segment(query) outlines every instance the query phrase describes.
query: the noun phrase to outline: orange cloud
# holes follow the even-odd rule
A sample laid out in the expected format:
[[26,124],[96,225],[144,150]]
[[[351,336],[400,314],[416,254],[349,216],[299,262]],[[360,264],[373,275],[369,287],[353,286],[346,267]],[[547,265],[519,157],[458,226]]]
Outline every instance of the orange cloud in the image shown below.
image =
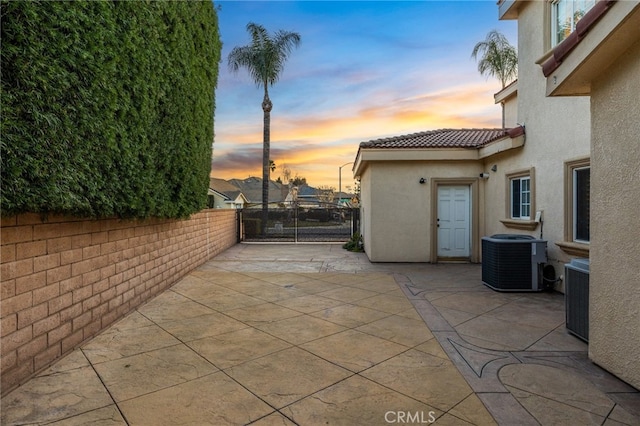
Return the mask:
[[[379,93],[364,103],[365,107],[335,111],[322,111],[314,115],[272,114],[271,145],[271,159],[279,166],[285,165],[296,174],[306,177],[310,184],[315,186],[324,185],[338,187],[338,167],[354,160],[360,142],[380,138],[442,128],[468,128],[499,127],[500,108],[493,104],[494,84],[481,84],[461,85],[437,92],[427,92],[408,97],[394,97]],[[216,140],[222,142],[219,150],[214,143],[213,168],[212,175],[227,179],[235,177],[261,176],[262,152],[262,120],[216,133]],[[342,183],[351,179],[351,166],[342,167]],[[273,177],[279,176],[282,170],[275,170]]]

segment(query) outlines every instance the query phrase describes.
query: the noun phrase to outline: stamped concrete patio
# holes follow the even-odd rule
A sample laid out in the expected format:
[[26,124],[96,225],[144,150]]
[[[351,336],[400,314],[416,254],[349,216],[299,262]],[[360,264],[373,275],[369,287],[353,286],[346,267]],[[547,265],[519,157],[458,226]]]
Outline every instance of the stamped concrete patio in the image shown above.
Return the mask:
[[497,293],[481,285],[479,265],[371,264],[364,254],[346,252],[338,245],[257,245],[239,244],[197,269],[171,288],[3,398],[1,424],[108,425],[243,425],[317,425],[321,424],[366,425],[433,423],[441,425],[640,425],[640,393],[588,361],[586,344],[565,332],[562,294]]

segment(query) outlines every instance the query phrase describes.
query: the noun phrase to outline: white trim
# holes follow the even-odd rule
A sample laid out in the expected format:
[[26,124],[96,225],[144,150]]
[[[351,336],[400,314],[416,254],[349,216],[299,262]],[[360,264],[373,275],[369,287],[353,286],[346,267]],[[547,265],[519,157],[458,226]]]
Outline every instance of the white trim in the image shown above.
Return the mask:
[[[526,176],[522,176],[510,178],[510,218],[513,219],[529,220],[531,217],[531,199],[532,195],[531,184],[531,179],[530,174]],[[520,216],[513,216],[514,197],[513,184],[514,181],[520,181],[519,190],[519,208]],[[529,214],[527,215],[522,215],[523,206],[528,206]],[[523,182],[528,181],[528,187],[527,191],[522,191]],[[524,193],[528,194],[528,202],[524,204],[522,199]]]

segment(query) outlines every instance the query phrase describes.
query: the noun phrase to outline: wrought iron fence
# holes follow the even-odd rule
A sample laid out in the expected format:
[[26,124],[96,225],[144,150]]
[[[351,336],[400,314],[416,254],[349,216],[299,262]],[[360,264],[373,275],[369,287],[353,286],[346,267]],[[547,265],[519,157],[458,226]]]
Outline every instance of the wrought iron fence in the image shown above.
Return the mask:
[[318,206],[305,206],[295,205],[290,208],[269,208],[267,223],[263,233],[262,226],[262,212],[261,204],[238,211],[238,220],[239,240],[244,241],[283,242],[337,242],[348,241],[354,233],[358,231],[359,209],[351,208],[330,204],[322,204]]

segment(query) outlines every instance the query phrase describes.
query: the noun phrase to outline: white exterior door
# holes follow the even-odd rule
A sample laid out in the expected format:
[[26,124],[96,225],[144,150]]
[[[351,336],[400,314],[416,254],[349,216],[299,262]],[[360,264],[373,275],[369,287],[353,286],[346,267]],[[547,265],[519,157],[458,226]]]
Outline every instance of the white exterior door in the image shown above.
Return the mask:
[[470,213],[471,209],[470,190],[470,186],[450,186],[438,186],[438,191],[437,210],[438,214],[437,221],[437,251],[438,257],[447,257],[454,258],[465,257],[470,257]]

